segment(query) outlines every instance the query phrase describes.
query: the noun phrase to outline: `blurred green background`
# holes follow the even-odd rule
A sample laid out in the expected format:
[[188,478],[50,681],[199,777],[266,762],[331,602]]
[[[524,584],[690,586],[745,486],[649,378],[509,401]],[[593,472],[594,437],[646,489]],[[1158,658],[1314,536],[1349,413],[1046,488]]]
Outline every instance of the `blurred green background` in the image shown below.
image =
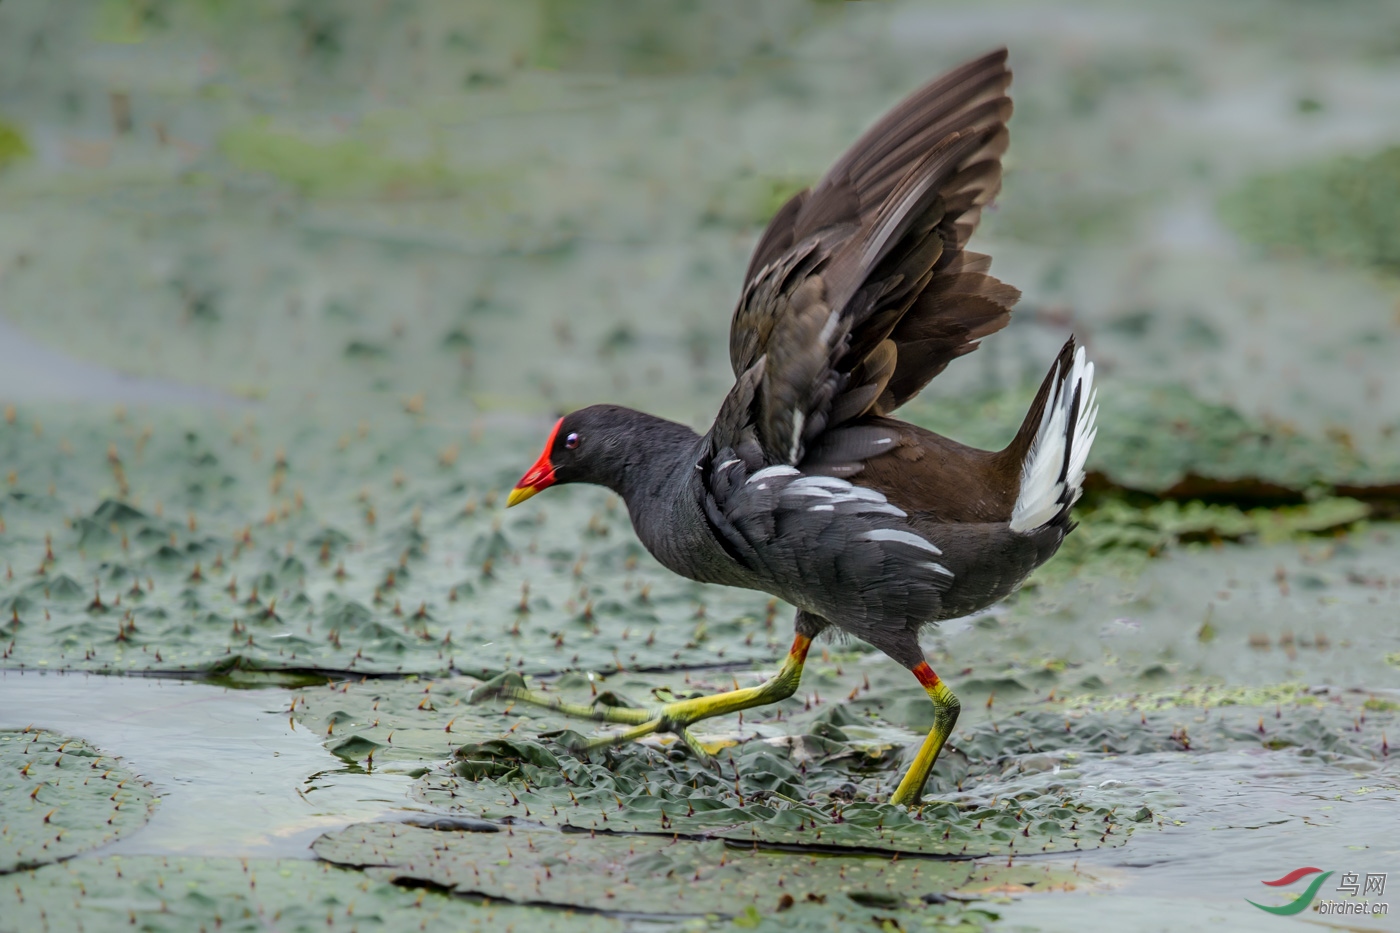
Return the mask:
[[[1177,382],[1201,397],[1308,430],[1345,432],[1357,446],[1384,445],[1400,422],[1400,387],[1392,381],[1400,243],[1395,99],[1397,18],[1392,4],[1277,2],[1136,4],[722,3],[247,3],[156,0],[40,4],[8,1],[0,11],[0,184],[6,210],[0,234],[0,302],[7,325],[76,359],[304,412],[309,403],[333,417],[423,393],[429,417],[456,425],[489,414],[541,414],[611,398],[706,424],[729,381],[723,340],[748,249],[770,212],[790,190],[810,182],[880,111],[936,72],[999,43],[1011,46],[1016,110],[1005,191],[978,238],[1000,275],[1026,292],[1012,329],[938,381],[933,399],[1036,381],[1067,330],[1089,343],[1109,385]],[[36,390],[9,376],[1,394],[19,399]]]
[[[965,700],[963,723],[929,793],[957,806],[935,818],[963,836],[935,838],[878,802],[930,712],[901,670],[858,645],[831,645],[783,716],[716,725],[775,810],[740,835],[787,841],[855,797],[881,821],[823,831],[862,852],[996,852],[998,858],[851,882],[766,854],[738,873],[855,892],[786,909],[768,887],[697,887],[701,920],[658,913],[654,923],[778,928],[1109,929],[1279,922],[1242,902],[1296,863],[1374,872],[1398,857],[1381,815],[1399,799],[1388,747],[1400,702],[1396,516],[1400,506],[1400,5],[1359,0],[1031,2],[252,0],[0,0],[0,731],[37,723],[53,733],[2,732],[0,798],[17,815],[0,829],[0,872],[54,860],[121,834],[119,848],[0,883],[0,914],[130,928],[121,901],[142,884],[129,916],[151,930],[285,912],[292,926],[382,926],[639,929],[612,909],[648,913],[725,849],[642,854],[529,835],[590,867],[569,874],[544,855],[475,893],[519,904],[518,880],[556,865],[549,899],[599,916],[429,898],[370,874],[295,861],[320,831],[437,808],[558,806],[534,781],[543,746],[487,746],[506,734],[531,742],[570,723],[463,705],[474,679],[512,668],[584,697],[603,679],[622,692],[713,690],[758,678],[787,645],[788,611],[759,595],[689,585],[642,553],[617,502],[598,489],[557,489],[506,515],[501,502],[560,411],[609,400],[706,427],[730,383],[726,330],[750,249],[775,207],[819,174],[879,114],[929,77],[997,45],[1009,46],[1015,111],[1004,189],[972,243],[1024,297],[1009,327],[936,379],[905,415],[972,444],[1002,446],[1065,336],[1074,332],[1098,365],[1102,418],[1079,530],[1021,594],[986,615],[927,633],[929,658]],[[81,755],[121,755],[153,820],[144,830],[93,822],[113,799],[60,781],[34,801],[23,762],[63,759],[63,734],[82,735]],[[610,762],[623,795],[630,775],[654,773],[688,820],[725,796],[651,747]],[[193,676],[166,706],[111,678],[35,678],[35,669]],[[594,875],[605,862],[662,886],[600,909]],[[157,910],[172,856],[215,895]],[[351,827],[316,850],[337,865],[362,866],[375,833]],[[449,756],[460,745],[520,765],[467,784]],[[1108,847],[1071,859],[1007,865],[1020,837],[1028,847]],[[594,783],[611,813],[615,779],[565,759],[546,768]],[[454,834],[457,859],[495,858],[498,837]],[[1042,835],[977,834],[999,800],[1009,818]],[[83,691],[146,711],[126,723],[78,701]],[[242,893],[237,857],[263,858],[264,894]],[[465,892],[462,862],[411,878]],[[278,747],[284,772],[218,757]],[[902,900],[889,891],[922,883],[967,901]],[[163,747],[199,749],[203,776],[188,779]],[[1061,832],[1072,809],[1122,832]],[[1076,888],[1116,898],[1025,895]],[[192,723],[174,739],[160,709]],[[340,909],[360,897],[374,922]]]

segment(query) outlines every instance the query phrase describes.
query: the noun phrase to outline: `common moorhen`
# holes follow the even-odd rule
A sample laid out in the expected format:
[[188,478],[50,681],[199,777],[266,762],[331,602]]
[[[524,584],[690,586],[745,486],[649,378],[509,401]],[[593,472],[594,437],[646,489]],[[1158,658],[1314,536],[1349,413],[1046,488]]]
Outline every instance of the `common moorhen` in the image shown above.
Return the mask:
[[708,433],[626,408],[601,404],[570,413],[555,425],[542,455],[509,495],[513,506],[552,485],[587,481],[622,495],[639,539],[664,566],[693,580],[762,590],[797,606],[794,642],[779,673],[761,686],[644,709],[570,704],[528,689],[518,675],[504,675],[479,687],[472,700],[504,695],[583,717],[633,726],[586,744],[598,748],[662,731],[675,732],[698,756],[708,754],[687,728],[698,721],[784,699],[796,692],[811,639],[831,626],[868,642],[911,670],[935,706],[935,724],[890,800],[914,805],[960,711],[959,701],[926,662],[918,638],[923,625],[976,612],[1008,595],[1055,551],[1074,526],[1069,511],[1081,493],[1085,460],[1095,435],[1093,367],[1071,339],[1063,346],[1013,441],[998,453],[975,449],[889,416],[956,358],[1005,325],[1020,292],[988,275],[989,257],[964,250],[985,206],[999,190],[1011,111],[1006,50],[998,50],[949,72],[910,95],[856,142],[814,187],[793,196],[773,217],[753,253],[731,326],[730,355],[736,380]]

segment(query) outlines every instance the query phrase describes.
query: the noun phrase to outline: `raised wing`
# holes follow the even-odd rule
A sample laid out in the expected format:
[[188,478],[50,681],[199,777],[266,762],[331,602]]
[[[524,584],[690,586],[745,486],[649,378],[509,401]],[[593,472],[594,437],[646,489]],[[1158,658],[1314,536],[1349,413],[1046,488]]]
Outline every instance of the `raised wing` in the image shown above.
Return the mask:
[[[987,275],[988,258],[962,250],[983,209],[999,189],[1011,104],[1004,92],[1010,81],[1004,49],[957,68],[915,92],[863,135],[814,188],[794,196],[775,216],[756,247],[731,327],[730,356],[737,380],[711,432],[711,453],[730,448],[750,467],[802,463],[812,445],[831,430],[866,415],[888,413],[915,394],[952,359],[975,348],[979,339],[1005,325],[1018,292]],[[838,446],[848,453],[876,453],[883,435],[853,426]]]

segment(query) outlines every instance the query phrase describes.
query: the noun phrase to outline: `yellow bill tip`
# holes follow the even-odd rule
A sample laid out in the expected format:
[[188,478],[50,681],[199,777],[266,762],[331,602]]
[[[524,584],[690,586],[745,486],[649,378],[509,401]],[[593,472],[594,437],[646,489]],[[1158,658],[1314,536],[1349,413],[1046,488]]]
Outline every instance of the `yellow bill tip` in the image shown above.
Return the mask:
[[509,494],[506,501],[506,507],[509,508],[519,504],[530,498],[540,491],[540,487],[530,486],[516,486]]

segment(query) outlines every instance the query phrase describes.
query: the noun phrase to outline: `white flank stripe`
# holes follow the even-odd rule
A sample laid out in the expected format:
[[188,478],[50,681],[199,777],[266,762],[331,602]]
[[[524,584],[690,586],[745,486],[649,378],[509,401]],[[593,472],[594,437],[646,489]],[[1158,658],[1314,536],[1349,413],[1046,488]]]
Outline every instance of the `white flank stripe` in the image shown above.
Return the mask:
[[883,494],[869,488],[856,486],[845,480],[833,477],[817,476],[804,476],[788,485],[784,492],[792,495],[815,497],[828,497],[837,503],[855,503],[862,502],[884,504],[888,501]]
[[942,574],[950,577],[955,576],[947,567],[935,562],[926,562],[921,565],[934,572]]
[[799,475],[800,471],[790,466],[782,465],[768,467],[758,471],[749,477],[746,484],[750,484],[778,477]]
[[833,477],[819,476],[804,476],[786,485],[781,495],[809,499],[824,500],[821,508],[809,507],[809,511],[830,511],[834,505],[854,506],[853,514],[882,514],[900,518],[908,517],[904,511],[889,503],[884,495],[872,489],[856,486],[845,480]]
[[813,498],[830,499],[835,495],[830,490],[819,487],[802,485],[802,480],[792,482],[784,491],[784,495]]
[[851,485],[846,489],[835,495],[838,500],[853,501],[886,502],[886,497],[876,491],[863,487]]
[[875,529],[860,535],[863,540],[897,542],[928,551],[935,555],[941,555],[941,550],[923,538],[910,532],[898,529]]
[[835,506],[830,504],[819,504],[808,507],[807,511],[811,512],[830,511],[834,511]]
[[856,514],[885,514],[900,518],[907,517],[907,513],[895,506],[886,502],[881,502],[877,503],[861,503],[856,510]]
[[724,461],[717,469],[723,470],[742,461],[737,458]]
[[795,490],[809,488],[819,488],[829,490],[842,490],[850,487],[850,483],[839,478],[823,476],[806,476],[793,482],[790,487]]

